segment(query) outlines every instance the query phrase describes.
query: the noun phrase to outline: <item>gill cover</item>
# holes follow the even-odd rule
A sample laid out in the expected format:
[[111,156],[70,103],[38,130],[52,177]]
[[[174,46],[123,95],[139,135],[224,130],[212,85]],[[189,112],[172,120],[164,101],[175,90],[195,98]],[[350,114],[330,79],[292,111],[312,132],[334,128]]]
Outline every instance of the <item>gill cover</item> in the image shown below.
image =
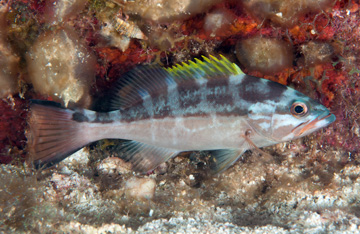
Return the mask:
[[[250,106],[248,115],[249,119],[249,124],[253,127],[256,132],[269,139],[275,142],[282,142],[298,138],[309,134],[317,130],[326,126],[335,120],[335,116],[329,113],[329,109],[301,93],[289,87],[283,86],[284,89],[286,89],[278,100],[264,100],[263,102],[255,103]],[[278,90],[273,89],[268,92],[279,93],[280,86],[276,86]]]

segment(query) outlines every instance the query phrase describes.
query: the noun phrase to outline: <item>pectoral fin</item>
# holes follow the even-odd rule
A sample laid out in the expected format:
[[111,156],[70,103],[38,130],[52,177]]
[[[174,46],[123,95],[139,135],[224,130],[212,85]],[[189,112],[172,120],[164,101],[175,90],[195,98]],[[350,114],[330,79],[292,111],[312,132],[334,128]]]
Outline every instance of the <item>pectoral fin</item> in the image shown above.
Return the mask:
[[130,141],[125,143],[120,149],[124,154],[123,159],[131,163],[132,163],[134,171],[146,172],[155,168],[160,164],[164,162],[177,155],[179,152],[173,149],[158,147],[139,142],[135,141]]
[[213,159],[213,163],[212,170],[213,174],[217,174],[223,172],[236,162],[246,150],[247,149],[222,149],[218,150],[210,151]]

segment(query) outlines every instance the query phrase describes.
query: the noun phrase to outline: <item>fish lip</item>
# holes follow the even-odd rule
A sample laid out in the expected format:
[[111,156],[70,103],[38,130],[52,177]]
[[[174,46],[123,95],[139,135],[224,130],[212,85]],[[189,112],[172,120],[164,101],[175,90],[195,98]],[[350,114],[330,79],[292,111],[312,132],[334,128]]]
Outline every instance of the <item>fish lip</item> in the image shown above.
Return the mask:
[[[326,112],[318,116],[314,119],[310,121],[310,120],[300,124],[291,131],[298,136],[300,136],[305,135],[307,131],[314,129],[314,131],[318,129],[326,126],[335,121],[336,119],[335,115],[332,114],[328,112]],[[314,128],[319,122],[323,122],[325,123],[321,124],[321,127]],[[297,132],[298,130],[298,133],[294,133]]]
[[316,121],[318,121],[327,120],[328,124],[329,124],[335,121],[336,119],[335,115],[331,113],[327,112],[329,113],[325,113],[322,115],[320,115],[314,120],[311,122]]
[[307,124],[300,130],[299,135],[302,135],[315,127],[318,123],[323,122],[325,123],[321,124],[321,127],[318,127],[314,129],[314,131],[318,129],[326,126],[334,121],[335,121],[336,118],[335,115],[332,114],[328,112],[323,114],[318,116],[318,117],[311,121]]
[[319,116],[315,119],[316,121],[316,119],[321,120],[325,119],[331,116],[332,115],[334,114],[328,113],[328,114],[324,114]]

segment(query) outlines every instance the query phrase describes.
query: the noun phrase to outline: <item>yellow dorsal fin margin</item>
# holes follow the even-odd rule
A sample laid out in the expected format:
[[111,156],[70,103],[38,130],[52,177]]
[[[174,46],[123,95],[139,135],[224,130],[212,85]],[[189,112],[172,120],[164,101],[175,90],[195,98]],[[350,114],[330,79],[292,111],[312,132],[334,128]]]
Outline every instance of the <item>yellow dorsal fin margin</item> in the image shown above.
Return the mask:
[[189,79],[193,78],[197,79],[210,78],[220,75],[235,75],[244,74],[241,70],[236,64],[231,62],[226,58],[220,54],[220,59],[219,59],[211,55],[209,58],[202,55],[203,61],[198,59],[194,59],[194,61],[189,61],[186,63],[184,62],[175,66],[166,69],[172,76],[182,78]]

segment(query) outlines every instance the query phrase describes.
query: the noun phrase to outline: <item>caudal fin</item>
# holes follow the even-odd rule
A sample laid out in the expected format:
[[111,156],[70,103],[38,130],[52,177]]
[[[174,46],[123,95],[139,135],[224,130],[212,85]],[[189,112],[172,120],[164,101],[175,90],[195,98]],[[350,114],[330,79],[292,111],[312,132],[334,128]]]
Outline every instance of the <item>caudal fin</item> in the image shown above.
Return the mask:
[[37,168],[42,167],[49,167],[59,162],[89,143],[90,143],[86,136],[82,136],[82,126],[78,122],[73,120],[74,111],[62,107],[58,104],[54,102],[44,101],[36,101],[32,101],[30,108],[30,116],[28,121],[29,127],[27,134],[28,144],[28,150],[30,155],[30,159]]

